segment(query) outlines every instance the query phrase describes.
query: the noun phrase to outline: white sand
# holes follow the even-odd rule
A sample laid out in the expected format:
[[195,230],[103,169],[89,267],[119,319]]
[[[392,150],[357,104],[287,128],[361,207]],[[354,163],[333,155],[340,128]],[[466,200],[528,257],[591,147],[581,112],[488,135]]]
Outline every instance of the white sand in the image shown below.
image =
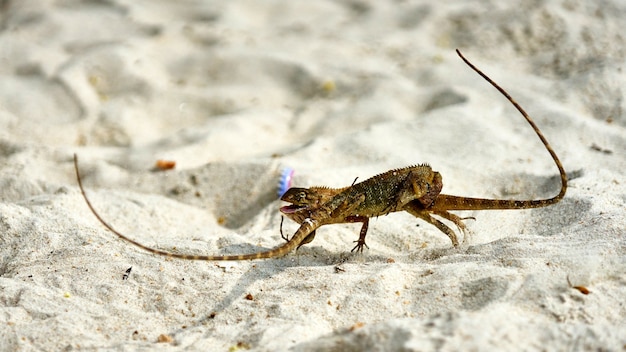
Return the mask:
[[[19,1],[2,1],[0,45],[0,339],[1,350],[55,350],[70,349],[143,350],[160,348],[226,351],[230,348],[269,350],[622,350],[626,344],[626,114],[625,7],[621,1],[510,2],[422,1],[223,2],[181,1]],[[296,169],[295,186],[345,186],[392,168],[427,162],[444,176],[444,194],[525,199],[552,196],[558,192],[557,170],[539,140],[509,103],[459,60],[453,49],[457,48],[511,93],[535,119],[562,160],[571,180],[565,200],[554,206],[537,210],[464,212],[473,235],[458,249],[437,229],[409,215],[398,213],[372,220],[364,255],[348,253],[358,235],[359,224],[326,226],[319,230],[315,241],[284,258],[250,262],[194,262],[161,258],[129,245],[105,230],[88,210],[77,188],[71,157],[76,151],[93,204],[115,227],[142,242],[159,248],[199,254],[247,253],[281,244],[275,186],[282,166]],[[176,170],[159,173],[150,171],[157,159],[176,160]],[[567,277],[574,286],[586,286],[592,293],[585,295],[568,285]],[[289,221],[284,229],[292,234],[298,225]],[[158,343],[160,334],[172,341]]]

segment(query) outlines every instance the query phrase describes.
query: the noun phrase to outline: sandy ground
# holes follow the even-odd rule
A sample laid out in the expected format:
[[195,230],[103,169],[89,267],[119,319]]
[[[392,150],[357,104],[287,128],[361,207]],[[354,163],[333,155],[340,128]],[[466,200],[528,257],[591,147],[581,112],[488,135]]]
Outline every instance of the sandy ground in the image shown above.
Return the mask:
[[[622,350],[626,348],[626,114],[625,5],[620,1],[501,2],[463,1],[287,1],[66,1],[0,0],[0,344],[2,350],[150,350],[155,348],[203,350],[309,351],[412,350]],[[551,207],[532,210],[458,212],[477,220],[465,220],[471,232],[458,249],[437,229],[403,212],[372,219],[365,253],[350,254],[359,224],[322,226],[313,242],[283,258],[248,262],[192,262],[153,255],[121,241],[103,227],[89,211],[78,191],[71,155],[77,152],[88,193],[104,218],[135,240],[161,249],[194,254],[230,254],[254,252],[282,244],[276,187],[282,167],[295,168],[294,185],[341,187],[396,167],[428,163],[444,177],[443,193],[464,196],[526,199],[552,197],[560,189],[555,165],[531,129],[509,103],[456,57],[455,47],[509,91],[534,118],[562,160],[571,179],[565,200]],[[155,173],[153,166],[158,159],[176,160],[176,169]],[[285,221],[285,232],[294,233],[299,224]],[[571,286],[586,286],[589,295]]]

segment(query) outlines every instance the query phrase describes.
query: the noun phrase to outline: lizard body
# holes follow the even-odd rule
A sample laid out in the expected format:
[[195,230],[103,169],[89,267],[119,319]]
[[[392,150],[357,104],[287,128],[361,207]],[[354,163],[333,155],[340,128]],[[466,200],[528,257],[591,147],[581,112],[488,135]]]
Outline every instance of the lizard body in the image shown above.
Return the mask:
[[292,203],[279,209],[284,214],[301,225],[290,240],[285,237],[287,243],[272,249],[250,254],[228,255],[194,255],[174,253],[148,247],[124,235],[115,229],[98,214],[85,193],[79,173],[77,156],[74,154],[74,164],[80,190],[90,210],[105,227],[122,239],[151,253],[182,259],[215,261],[263,259],[282,256],[314,239],[316,230],[321,226],[329,224],[363,222],[357,244],[352,250],[363,251],[370,216],[375,217],[399,211],[405,211],[435,226],[449,237],[455,247],[459,245],[455,231],[433,216],[438,216],[455,224],[462,233],[466,228],[462,218],[448,211],[465,210],[521,209],[543,207],[557,203],[564,197],[567,187],[567,176],[559,159],[541,132],[528,115],[510,95],[456,51],[462,60],[507,98],[529,123],[551,156],[559,171],[561,180],[561,189],[558,195],[548,199],[534,200],[505,200],[462,197],[440,194],[443,185],[441,175],[425,164],[388,171],[347,187],[339,188],[314,187],[310,188],[290,188],[280,199]]
[[[426,164],[399,169],[391,170],[349,187],[335,189],[323,187],[306,188],[290,188],[280,199],[293,204],[282,207],[280,211],[294,221],[301,223],[308,218],[313,219],[317,218],[324,219],[323,224],[363,222],[360,237],[354,249],[363,250],[370,217],[375,217],[401,210],[408,203],[414,201],[425,206],[432,204],[442,187],[441,175],[437,172],[432,171],[431,167]],[[314,230],[308,235],[299,241],[298,247],[312,241],[316,235]]]

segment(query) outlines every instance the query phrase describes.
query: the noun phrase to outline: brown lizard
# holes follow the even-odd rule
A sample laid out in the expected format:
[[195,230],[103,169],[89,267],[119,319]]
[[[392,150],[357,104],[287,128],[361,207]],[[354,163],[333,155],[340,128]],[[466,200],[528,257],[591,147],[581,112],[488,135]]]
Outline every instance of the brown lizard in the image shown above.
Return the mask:
[[83,188],[79,172],[77,156],[74,154],[74,165],[80,190],[90,210],[105,227],[122,239],[151,253],[182,259],[215,261],[236,260],[248,260],[279,257],[313,240],[318,227],[329,224],[363,222],[359,239],[353,250],[363,251],[369,218],[384,215],[398,211],[405,211],[435,226],[450,238],[454,246],[458,246],[458,241],[453,230],[432,215],[436,215],[452,222],[463,232],[466,228],[460,217],[449,212],[455,210],[521,209],[542,207],[557,203],[564,197],[567,186],[567,177],[563,167],[556,154],[540,131],[525,111],[499,86],[472,64],[457,50],[458,54],[464,62],[485,79],[510,101],[532,127],[552,157],[559,170],[562,184],[559,194],[553,198],[538,200],[504,200],[460,197],[440,194],[443,185],[440,174],[424,164],[388,171],[348,187],[335,189],[322,187],[304,188],[290,188],[281,199],[292,204],[281,208],[281,212],[291,219],[299,223],[300,227],[286,243],[276,248],[255,253],[234,255],[195,255],[174,253],[148,247],[122,234],[106,222],[97,212],[89,200]]

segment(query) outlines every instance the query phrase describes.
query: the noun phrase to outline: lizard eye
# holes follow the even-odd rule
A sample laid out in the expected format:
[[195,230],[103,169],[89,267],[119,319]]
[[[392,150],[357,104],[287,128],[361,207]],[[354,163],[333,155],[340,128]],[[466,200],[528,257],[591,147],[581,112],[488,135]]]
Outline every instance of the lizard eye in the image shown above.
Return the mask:
[[306,199],[306,194],[305,192],[301,192],[298,194],[298,198],[301,200],[302,200]]

